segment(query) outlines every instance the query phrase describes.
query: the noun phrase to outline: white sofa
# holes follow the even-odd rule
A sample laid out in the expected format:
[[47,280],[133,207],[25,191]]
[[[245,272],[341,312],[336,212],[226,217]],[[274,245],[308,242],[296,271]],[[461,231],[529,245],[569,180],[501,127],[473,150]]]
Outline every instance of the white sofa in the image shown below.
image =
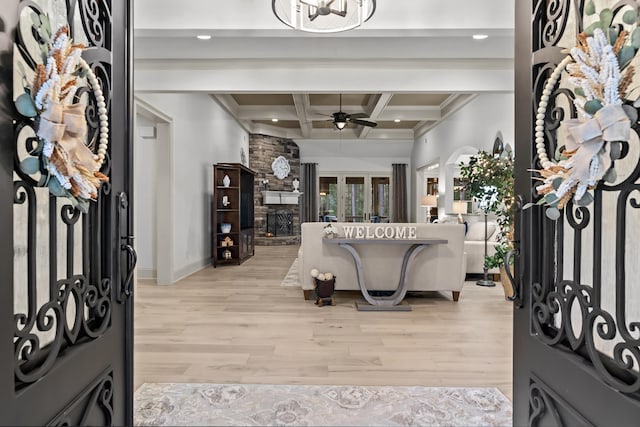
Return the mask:
[[[468,220],[467,231],[465,235],[464,248],[466,255],[466,274],[483,274],[484,262],[484,239],[485,233],[483,217],[478,217],[482,219],[474,221]],[[489,219],[487,223],[487,255],[492,256],[495,252],[495,246],[499,244],[498,240],[499,230],[496,221]],[[451,216],[446,216],[438,219],[438,224],[444,225],[458,222],[457,217]],[[499,274],[499,268],[493,268],[488,270],[488,274]]]
[[[485,226],[484,221],[468,223],[468,230],[465,236],[464,246],[467,257],[466,273],[470,274],[482,274],[484,270],[484,246]],[[499,244],[498,239],[499,230],[495,221],[487,221],[487,255],[491,256],[495,254],[495,246]],[[499,268],[492,268],[488,270],[488,274],[499,274]]]
[[[373,224],[332,223],[338,230],[338,236],[345,237],[344,226],[363,225],[371,227],[373,235],[377,227],[416,226],[416,238],[434,238],[447,239],[448,243],[429,246],[417,255],[408,274],[408,291],[451,291],[455,301],[457,301],[464,282],[465,271],[464,236],[464,226],[459,224]],[[309,272],[315,268],[322,272],[332,272],[336,277],[335,290],[359,290],[354,261],[350,253],[337,245],[323,242],[323,229],[326,223],[303,223],[301,228],[302,236],[299,254],[299,274],[301,286],[307,300],[315,286]],[[398,285],[403,257],[409,245],[353,244],[362,259],[366,287],[370,290],[381,290],[394,291]]]

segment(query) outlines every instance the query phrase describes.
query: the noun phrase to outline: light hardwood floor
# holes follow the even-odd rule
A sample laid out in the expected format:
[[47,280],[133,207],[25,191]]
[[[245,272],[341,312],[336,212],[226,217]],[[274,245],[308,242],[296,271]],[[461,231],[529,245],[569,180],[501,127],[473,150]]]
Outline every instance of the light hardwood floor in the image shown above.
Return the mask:
[[468,386],[495,386],[511,399],[512,393],[512,305],[504,300],[501,286],[486,289],[467,281],[457,304],[452,301],[451,293],[433,293],[409,298],[413,312],[359,312],[353,307],[358,292],[339,292],[334,296],[338,305],[319,308],[313,302],[303,300],[301,289],[281,287],[281,282],[297,254],[297,246],[282,247],[256,247],[256,255],[240,266],[209,267],[171,286],[159,286],[151,281],[139,281],[136,290],[135,315],[135,388],[145,382],[182,382],[373,385]]

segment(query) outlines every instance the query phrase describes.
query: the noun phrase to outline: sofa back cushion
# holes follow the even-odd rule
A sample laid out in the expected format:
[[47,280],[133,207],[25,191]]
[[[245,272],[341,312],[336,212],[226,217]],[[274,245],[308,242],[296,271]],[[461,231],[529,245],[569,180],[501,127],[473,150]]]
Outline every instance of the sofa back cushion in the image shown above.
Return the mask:
[[[471,241],[483,241],[485,238],[485,225],[484,221],[479,221],[470,224],[466,235],[464,239]],[[487,222],[487,231],[486,235],[488,240],[496,231],[497,227],[496,222]]]

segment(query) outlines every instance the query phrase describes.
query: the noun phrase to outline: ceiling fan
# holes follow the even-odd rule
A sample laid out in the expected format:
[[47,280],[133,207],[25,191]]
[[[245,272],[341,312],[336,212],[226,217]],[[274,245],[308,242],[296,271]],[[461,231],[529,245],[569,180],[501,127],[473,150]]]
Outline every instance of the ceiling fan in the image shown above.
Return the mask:
[[370,116],[365,113],[361,113],[349,114],[342,111],[342,94],[340,94],[340,102],[339,111],[332,114],[333,120],[330,120],[335,126],[338,130],[342,130],[346,127],[348,123],[352,123],[364,126],[372,127],[376,127],[377,123],[360,119],[364,118],[368,118]]
[[339,1],[339,9],[334,9],[330,7],[336,0],[300,0],[300,3],[307,5],[309,8],[309,20],[313,21],[319,16],[324,16],[328,15],[332,13],[341,17],[345,17],[347,13],[346,2],[342,1],[343,0]]

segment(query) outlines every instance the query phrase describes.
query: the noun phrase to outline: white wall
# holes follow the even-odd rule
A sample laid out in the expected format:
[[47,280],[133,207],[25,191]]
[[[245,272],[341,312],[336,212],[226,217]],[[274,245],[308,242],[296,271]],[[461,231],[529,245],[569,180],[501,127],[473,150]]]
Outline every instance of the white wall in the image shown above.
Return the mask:
[[504,142],[514,146],[514,93],[495,93],[480,95],[463,108],[446,119],[425,134],[417,137],[413,147],[411,168],[412,172],[412,181],[414,190],[412,204],[413,220],[424,217],[424,209],[416,202],[423,191],[422,183],[416,181],[416,169],[432,163],[439,163],[439,188],[440,192],[439,203],[439,214],[448,213],[451,209],[452,194],[451,183],[451,170],[447,173],[446,161],[457,151],[463,150],[468,146],[487,151],[491,150],[498,130],[502,133]]
[[[212,180],[212,164],[222,162],[240,162],[240,151],[242,146],[248,154],[248,135],[231,116],[222,109],[211,97],[201,94],[164,94],[138,94],[139,98],[167,116],[172,120],[172,139],[170,155],[174,177],[170,188],[159,191],[173,191],[173,279],[177,280],[191,274],[209,263],[211,247],[211,198],[213,193]],[[169,171],[158,170],[159,175]]]
[[318,163],[319,173],[326,172],[348,172],[352,171],[361,172],[392,172],[392,163],[411,163],[411,151],[413,143],[404,141],[351,140],[295,140],[300,148],[301,163]]

